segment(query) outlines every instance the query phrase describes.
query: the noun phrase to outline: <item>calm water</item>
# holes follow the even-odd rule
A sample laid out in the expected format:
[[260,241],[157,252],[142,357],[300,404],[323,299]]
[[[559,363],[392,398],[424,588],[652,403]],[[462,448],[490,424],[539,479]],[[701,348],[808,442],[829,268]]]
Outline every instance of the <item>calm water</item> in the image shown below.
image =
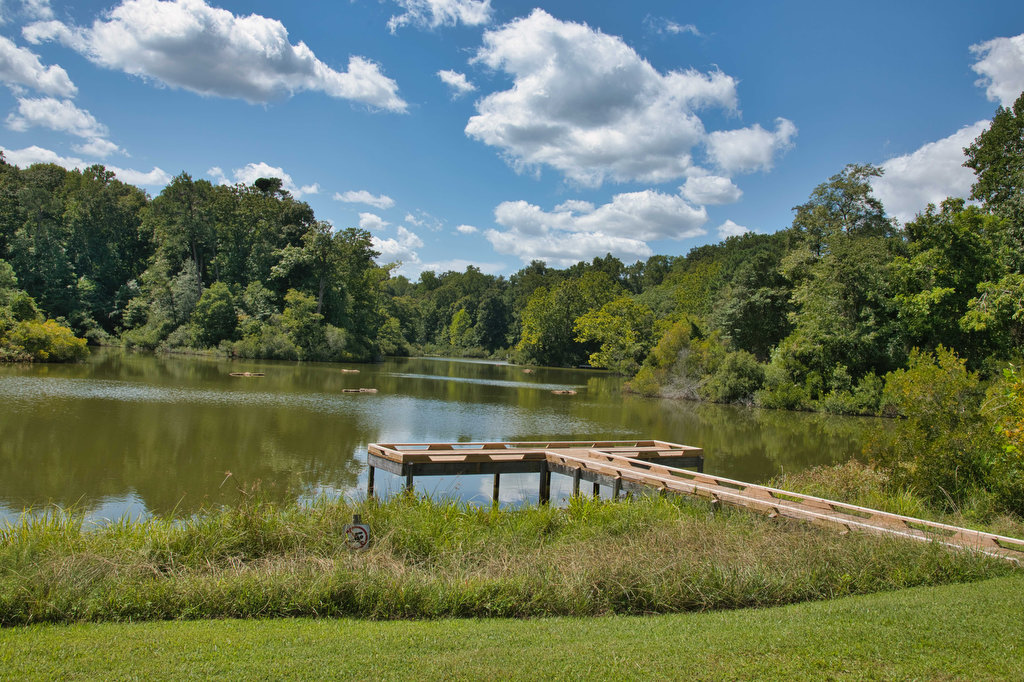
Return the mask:
[[[103,349],[78,365],[0,365],[0,519],[13,520],[25,507],[75,506],[94,518],[192,512],[206,505],[236,502],[255,484],[268,496],[282,500],[319,495],[359,495],[365,486],[367,444],[374,442],[653,438],[704,447],[707,472],[753,481],[818,464],[843,461],[858,454],[871,421],[622,396],[619,379],[597,371],[538,369],[532,375],[510,365],[445,359],[396,359],[375,365],[308,364],[133,354]],[[417,478],[418,490],[483,502],[490,498],[490,477]],[[525,475],[502,477],[502,503],[518,503],[536,498],[536,478]],[[376,486],[381,494],[400,489],[401,480],[378,471]],[[554,476],[553,500],[568,494],[569,480]],[[345,394],[343,388],[376,387],[376,394]],[[263,378],[235,378],[230,372],[265,372]],[[576,389],[576,396],[553,396],[552,389]],[[359,375],[340,372],[343,367],[360,369]]]

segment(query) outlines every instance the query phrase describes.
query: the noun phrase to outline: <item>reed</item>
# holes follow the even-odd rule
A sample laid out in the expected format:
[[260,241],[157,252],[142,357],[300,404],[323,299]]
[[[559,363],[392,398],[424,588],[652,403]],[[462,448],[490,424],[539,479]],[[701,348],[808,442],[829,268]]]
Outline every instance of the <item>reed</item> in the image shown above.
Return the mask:
[[[1009,563],[934,545],[856,534],[842,536],[829,530],[729,509],[714,511],[702,503],[677,498],[639,497],[623,503],[577,498],[564,507],[502,509],[403,495],[385,501],[318,500],[308,505],[279,505],[251,497],[235,507],[213,510],[189,519],[157,518],[138,523],[122,520],[89,530],[74,512],[29,517],[0,532],[0,625],[56,622],[292,616],[354,616],[375,619],[571,616],[661,613],[775,605],[916,586],[968,581],[1006,574],[1014,570]],[[370,525],[374,540],[367,551],[347,550],[343,529],[356,512]]]

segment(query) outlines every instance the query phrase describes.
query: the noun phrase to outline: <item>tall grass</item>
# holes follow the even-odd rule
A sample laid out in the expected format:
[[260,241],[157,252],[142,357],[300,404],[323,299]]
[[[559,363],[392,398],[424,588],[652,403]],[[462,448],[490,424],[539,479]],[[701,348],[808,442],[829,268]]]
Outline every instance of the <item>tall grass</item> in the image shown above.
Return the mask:
[[[543,507],[513,510],[476,507],[403,495],[384,502],[318,501],[306,507],[251,500],[184,521],[167,518],[118,522],[84,533],[80,516],[56,513],[29,519],[0,532],[0,624],[117,620],[292,616],[357,616],[376,619],[457,617],[640,614],[774,605],[911,586],[982,579],[1014,570],[1005,562],[931,545],[856,534],[841,536],[828,530],[733,510],[712,511],[706,505],[677,498],[639,497],[625,503],[575,498],[565,508]],[[343,528],[358,512],[374,534],[371,548],[360,553],[346,549]]]

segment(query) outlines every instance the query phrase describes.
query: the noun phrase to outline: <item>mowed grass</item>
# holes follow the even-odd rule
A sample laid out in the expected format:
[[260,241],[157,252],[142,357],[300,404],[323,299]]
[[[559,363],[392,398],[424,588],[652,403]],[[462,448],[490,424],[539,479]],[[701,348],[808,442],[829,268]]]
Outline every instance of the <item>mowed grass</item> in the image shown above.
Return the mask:
[[0,679],[46,679],[367,679],[475,679],[886,680],[1024,680],[1024,576],[1019,574],[972,584],[931,587],[772,608],[638,617],[392,621],[288,619],[50,625],[0,629]]
[[[187,520],[159,519],[83,530],[81,518],[62,516],[29,519],[0,533],[0,625],[213,618],[356,617],[381,620],[394,619],[637,615],[772,606],[920,586],[966,582],[1007,575],[1016,570],[1009,562],[930,544],[857,533],[841,535],[832,530],[728,508],[713,513],[706,504],[679,498],[643,497],[617,503],[577,497],[564,509],[549,507],[514,509],[480,508],[401,495],[386,502],[323,501],[306,506],[249,501]],[[375,536],[370,550],[356,553],[345,547],[344,526],[359,512]]]

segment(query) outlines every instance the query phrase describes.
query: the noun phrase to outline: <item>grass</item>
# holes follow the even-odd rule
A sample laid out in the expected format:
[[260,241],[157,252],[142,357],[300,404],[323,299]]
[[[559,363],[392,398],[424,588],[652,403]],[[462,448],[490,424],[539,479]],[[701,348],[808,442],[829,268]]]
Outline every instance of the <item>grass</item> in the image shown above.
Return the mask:
[[[844,536],[825,529],[728,509],[712,512],[707,505],[678,498],[638,497],[627,503],[575,498],[565,509],[548,507],[508,510],[475,507],[402,495],[385,502],[320,501],[309,507],[252,501],[185,520],[155,519],[141,523],[121,522],[83,533],[80,517],[59,515],[29,519],[0,533],[0,625],[211,618],[344,617],[387,619],[580,616],[667,613],[771,606],[912,587],[970,581],[1006,575],[1015,570],[1007,562],[928,544],[856,533]],[[376,538],[368,552],[355,553],[345,548],[343,527],[359,512]]]
[[774,608],[642,617],[458,620],[379,622],[347,619],[221,620],[215,621],[87,624],[0,629],[0,679],[374,679],[520,679],[855,680],[1024,680],[1024,578],[1021,574],[972,584],[922,588]]
[[979,493],[962,508],[952,513],[944,513],[931,508],[924,499],[908,488],[894,486],[886,473],[871,466],[852,460],[840,465],[814,467],[795,474],[782,474],[769,481],[770,486],[874,509],[1017,538],[1024,538],[1024,519],[1010,514],[996,512],[991,497]]

